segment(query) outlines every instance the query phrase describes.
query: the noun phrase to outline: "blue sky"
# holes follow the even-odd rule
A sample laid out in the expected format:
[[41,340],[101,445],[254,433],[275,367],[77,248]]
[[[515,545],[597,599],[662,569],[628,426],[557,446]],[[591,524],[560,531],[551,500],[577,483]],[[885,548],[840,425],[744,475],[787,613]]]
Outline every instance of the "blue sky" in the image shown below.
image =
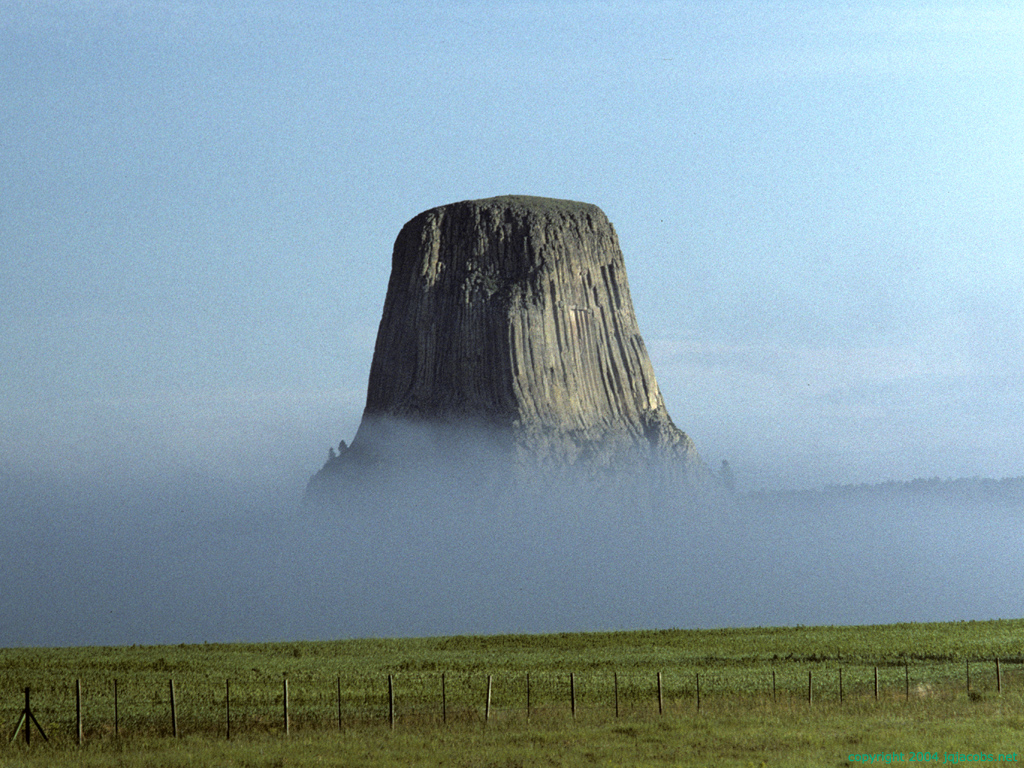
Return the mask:
[[918,477],[1023,475],[1024,275],[1024,12],[1017,3],[943,3],[517,2],[331,3],[0,0],[0,285],[0,470],[116,482],[192,474],[297,493],[339,439],[350,440],[358,424],[395,238],[402,224],[422,210],[457,200],[513,193],[577,199],[600,205],[619,232],[638,318],[670,413],[712,465],[729,458],[743,487],[804,486]]

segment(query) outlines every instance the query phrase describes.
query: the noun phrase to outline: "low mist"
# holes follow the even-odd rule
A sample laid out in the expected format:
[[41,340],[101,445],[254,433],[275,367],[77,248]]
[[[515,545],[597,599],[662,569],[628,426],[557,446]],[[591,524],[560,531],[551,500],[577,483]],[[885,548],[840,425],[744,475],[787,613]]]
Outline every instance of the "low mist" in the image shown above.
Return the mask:
[[256,490],[186,476],[140,485],[66,483],[5,474],[0,491],[4,529],[0,551],[5,586],[0,599],[0,646],[120,645],[671,628],[878,623],[1022,617],[1024,494],[1020,482],[907,483],[786,493],[734,494],[714,484],[703,492],[667,483],[656,467],[650,474],[536,476],[523,483],[484,449],[466,454],[443,473],[436,464],[402,465],[326,504],[303,503],[300,489]]

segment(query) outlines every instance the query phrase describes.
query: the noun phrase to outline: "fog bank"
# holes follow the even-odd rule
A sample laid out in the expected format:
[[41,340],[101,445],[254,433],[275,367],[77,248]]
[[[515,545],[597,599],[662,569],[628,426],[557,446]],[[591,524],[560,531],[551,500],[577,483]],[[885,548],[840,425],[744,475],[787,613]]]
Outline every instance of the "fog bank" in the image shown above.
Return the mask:
[[444,481],[396,483],[388,493],[347,508],[315,510],[256,491],[185,478],[143,488],[74,487],[45,480],[4,475],[0,498],[5,535],[0,542],[4,589],[0,601],[0,646],[113,645],[606,630],[1017,618],[1024,615],[1021,492],[1015,485],[1002,495],[979,493],[979,485],[843,489],[787,494],[722,494],[696,502],[685,493],[638,492],[642,484],[611,491],[607,484],[555,483],[513,496],[485,484],[444,487]]

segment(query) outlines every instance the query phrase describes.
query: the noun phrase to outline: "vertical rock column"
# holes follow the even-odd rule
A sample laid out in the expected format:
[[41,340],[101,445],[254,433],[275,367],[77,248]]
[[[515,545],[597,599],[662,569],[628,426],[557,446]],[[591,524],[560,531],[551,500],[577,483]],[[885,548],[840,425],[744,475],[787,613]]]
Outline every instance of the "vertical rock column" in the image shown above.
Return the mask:
[[344,463],[347,455],[387,457],[390,428],[397,424],[444,430],[478,426],[502,435],[518,461],[568,465],[616,466],[649,457],[694,467],[700,464],[691,440],[674,425],[667,412],[633,311],[623,258],[614,229],[600,208],[590,204],[533,197],[508,196],[450,204],[421,213],[403,227],[394,246],[391,275],[374,353],[363,420],[351,449],[326,466]]

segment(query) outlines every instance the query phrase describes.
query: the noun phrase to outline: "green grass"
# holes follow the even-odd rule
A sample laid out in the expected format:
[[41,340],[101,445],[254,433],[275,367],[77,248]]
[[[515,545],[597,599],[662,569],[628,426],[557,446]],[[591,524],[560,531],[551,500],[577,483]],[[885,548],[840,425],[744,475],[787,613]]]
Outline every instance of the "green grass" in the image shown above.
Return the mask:
[[[1005,754],[1024,748],[1024,620],[864,627],[814,627],[470,637],[263,644],[0,650],[0,766],[285,765],[455,765],[460,766],[579,765],[849,765],[849,754],[933,752],[941,763],[946,752]],[[51,739],[9,743],[29,686],[33,710]],[[75,680],[81,680],[85,744],[76,745]],[[179,739],[171,738],[169,680],[175,684]],[[230,680],[232,741],[226,739],[225,682]],[[284,734],[283,681],[288,678],[290,735]],[[394,682],[396,723],[389,727],[388,674]],[[118,684],[118,738],[114,736],[113,680]],[[995,658],[1002,659],[1002,692],[996,691]],[[485,721],[487,677],[492,681],[489,717]],[[878,667],[880,698],[874,699],[874,668]],[[576,698],[575,718],[570,705],[570,673]],[[966,690],[967,661],[971,662],[971,693]],[[615,714],[615,678],[618,682],[619,716]],[[843,676],[843,702],[839,701],[839,669]],[[701,691],[699,712],[695,693],[699,674]],[[659,713],[658,672],[663,685]],[[809,672],[813,701],[807,701]]]

